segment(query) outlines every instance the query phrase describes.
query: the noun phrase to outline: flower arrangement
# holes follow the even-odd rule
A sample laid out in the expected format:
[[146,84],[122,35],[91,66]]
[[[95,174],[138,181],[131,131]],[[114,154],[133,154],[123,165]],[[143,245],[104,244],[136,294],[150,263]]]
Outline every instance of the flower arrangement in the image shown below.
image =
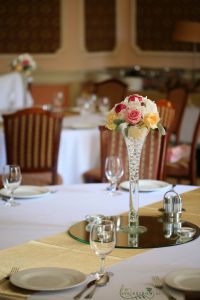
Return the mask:
[[158,129],[162,135],[165,134],[165,130],[161,124],[159,115],[156,103],[146,97],[140,95],[134,94],[127,97],[122,101],[114,106],[108,113],[107,118],[106,127],[111,130],[124,130],[126,136],[136,138],[140,138],[141,135],[149,130],[158,128]]
[[19,72],[23,73],[27,77],[31,75],[31,74],[36,68],[36,63],[31,55],[27,53],[23,53],[25,54],[21,54],[11,62],[11,66],[13,70]]

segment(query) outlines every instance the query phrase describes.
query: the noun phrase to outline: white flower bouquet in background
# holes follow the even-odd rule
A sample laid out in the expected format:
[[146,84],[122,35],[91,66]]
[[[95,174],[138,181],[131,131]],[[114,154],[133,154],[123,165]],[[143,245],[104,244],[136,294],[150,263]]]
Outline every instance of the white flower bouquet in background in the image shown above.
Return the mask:
[[31,55],[27,53],[23,53],[25,54],[21,54],[11,62],[11,66],[13,70],[21,73],[28,77],[29,77],[36,68],[37,66],[35,61]]

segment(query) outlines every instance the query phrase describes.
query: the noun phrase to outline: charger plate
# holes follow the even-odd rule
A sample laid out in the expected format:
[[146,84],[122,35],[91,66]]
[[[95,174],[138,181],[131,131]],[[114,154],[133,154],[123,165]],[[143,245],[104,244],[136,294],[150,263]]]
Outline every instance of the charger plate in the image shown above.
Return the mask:
[[10,281],[13,285],[26,289],[30,290],[43,291],[54,291],[72,288],[76,287],[83,284],[86,280],[86,275],[77,270],[64,268],[54,268],[50,267],[48,268],[35,268],[23,270],[16,273],[11,276]]
[[182,269],[174,271],[165,276],[164,280],[167,285],[173,288],[184,291],[191,291],[200,292],[200,269],[190,268],[186,268],[188,269]]
[[[164,181],[156,180],[145,179],[143,180],[139,180],[139,191],[142,192],[148,192],[155,191],[163,189],[170,189],[172,185]],[[124,189],[129,191],[129,181],[125,181],[121,183],[120,184],[120,188]]]
[[[46,195],[50,193],[50,190],[46,187],[40,186],[22,185],[23,186],[19,186],[14,192],[14,198],[26,199],[29,198],[41,197]],[[4,188],[2,189],[0,189],[0,195],[4,197],[10,197],[10,193]]]

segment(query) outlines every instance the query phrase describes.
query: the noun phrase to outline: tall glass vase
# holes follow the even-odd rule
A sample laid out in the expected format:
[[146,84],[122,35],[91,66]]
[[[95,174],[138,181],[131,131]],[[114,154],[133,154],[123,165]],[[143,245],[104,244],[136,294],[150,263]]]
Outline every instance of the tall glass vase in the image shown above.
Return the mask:
[[139,226],[139,179],[140,161],[142,150],[148,131],[146,128],[140,128],[130,127],[128,131],[124,132],[123,133],[127,149],[129,166],[129,206],[128,221],[128,225],[127,232],[141,232],[145,231],[145,227]]

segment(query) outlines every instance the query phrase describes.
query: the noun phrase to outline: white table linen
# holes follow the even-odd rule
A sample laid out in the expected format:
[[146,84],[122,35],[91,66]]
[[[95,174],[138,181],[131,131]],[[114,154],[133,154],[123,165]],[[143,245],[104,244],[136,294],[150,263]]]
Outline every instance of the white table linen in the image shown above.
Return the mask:
[[0,115],[9,111],[11,111],[25,107],[32,106],[33,104],[33,99],[29,91],[26,90],[26,85],[25,80],[22,75],[18,72],[13,72],[3,75],[0,76]]
[[[128,192],[123,191],[118,195],[112,196],[105,190],[106,184],[84,184],[78,185],[60,186],[56,187],[57,191],[40,198],[23,200],[19,200],[21,205],[14,207],[0,206],[0,248],[3,249],[12,246],[34,239],[40,238],[67,230],[71,224],[84,219],[86,214],[90,214],[99,213],[107,215],[117,214],[128,210]],[[175,246],[152,249],[144,253],[127,259],[108,268],[114,273],[106,287],[97,289],[94,299],[98,300],[103,299],[119,300],[126,299],[148,299],[161,300],[167,299],[163,293],[152,286],[152,276],[156,274],[162,277],[174,270],[190,267],[195,268],[200,268],[200,256],[199,252],[200,238],[186,244]],[[59,292],[43,293],[38,292],[28,298],[30,300],[47,300],[72,299],[79,289],[72,289]],[[140,207],[162,200],[165,192],[165,188],[155,192],[140,193]],[[182,186],[180,185],[175,188],[177,192],[182,193],[196,188],[191,186]],[[173,295],[176,295],[177,300],[183,300],[185,296],[180,292],[173,291]],[[145,292],[146,298],[139,298],[139,295],[144,295]]]
[[[35,239],[38,239],[47,236],[53,235],[57,233],[65,231],[71,225],[76,222],[83,220],[87,214],[92,214],[115,215],[127,211],[129,206],[129,201],[128,192],[124,191],[120,191],[120,195],[112,196],[106,191],[107,184],[82,184],[78,185],[57,186],[56,191],[40,198],[24,199],[22,200],[16,199],[22,204],[15,207],[0,206],[0,249],[9,247]],[[142,207],[162,200],[166,189],[163,189],[159,191],[147,193],[140,193],[140,207]],[[182,192],[191,190],[195,187],[189,186],[180,186],[175,187],[177,192]],[[50,188],[55,191],[55,187]],[[2,200],[0,204],[5,204]]]
[[24,106],[24,86],[22,76],[17,72],[13,72],[8,74],[0,76],[0,110],[6,111],[12,108],[20,108]]

